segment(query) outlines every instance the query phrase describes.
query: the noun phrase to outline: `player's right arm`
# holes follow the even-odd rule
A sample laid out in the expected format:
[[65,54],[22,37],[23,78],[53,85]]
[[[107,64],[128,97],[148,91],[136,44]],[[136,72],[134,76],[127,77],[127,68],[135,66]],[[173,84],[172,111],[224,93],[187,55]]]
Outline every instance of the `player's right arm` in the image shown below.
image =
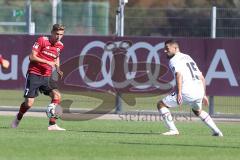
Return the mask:
[[42,51],[42,50],[45,45],[44,40],[45,42],[46,37],[41,36],[41,38],[40,36],[34,44],[32,48],[32,51],[30,55],[29,54],[29,58],[30,62],[35,62],[44,63],[49,65],[53,67],[55,66],[55,62],[52,62],[45,59],[39,57],[38,54],[38,53]]
[[56,62],[52,62],[41,58],[37,56],[38,52],[34,50],[32,50],[31,54],[29,56],[29,60],[32,62],[38,62],[47,64],[53,67],[55,66]]
[[40,36],[34,44],[32,48],[32,51],[30,55],[29,54],[29,58],[30,62],[38,62],[47,64],[53,67],[55,66],[55,63],[53,62],[48,61],[45,59],[43,59],[38,56],[37,56],[39,52],[41,52],[43,48],[45,45],[44,40],[45,42],[46,37],[42,37],[44,36],[41,37]]
[[174,61],[170,61],[169,66],[171,70],[174,75],[176,83],[177,95],[177,101],[178,105],[181,105],[182,103],[182,86],[183,76],[181,72],[182,72],[181,69],[182,71],[181,63]]
[[182,80],[183,78],[181,73],[180,72],[176,72],[175,75],[176,79],[177,91],[177,102],[180,106],[182,103]]

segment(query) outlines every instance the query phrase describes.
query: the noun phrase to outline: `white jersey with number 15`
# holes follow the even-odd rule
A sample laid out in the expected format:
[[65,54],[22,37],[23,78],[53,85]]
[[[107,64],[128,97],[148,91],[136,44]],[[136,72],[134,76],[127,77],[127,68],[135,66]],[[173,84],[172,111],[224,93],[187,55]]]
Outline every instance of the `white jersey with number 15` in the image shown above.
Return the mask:
[[200,75],[202,74],[198,68],[197,64],[195,62],[189,55],[185,54],[178,52],[180,53],[176,53],[174,57],[171,58],[169,62],[169,66],[173,73],[174,77],[177,72],[181,73],[182,77],[183,77],[182,84],[182,95],[187,97],[195,99],[196,98],[200,98],[204,96],[204,89],[202,81],[200,79]]

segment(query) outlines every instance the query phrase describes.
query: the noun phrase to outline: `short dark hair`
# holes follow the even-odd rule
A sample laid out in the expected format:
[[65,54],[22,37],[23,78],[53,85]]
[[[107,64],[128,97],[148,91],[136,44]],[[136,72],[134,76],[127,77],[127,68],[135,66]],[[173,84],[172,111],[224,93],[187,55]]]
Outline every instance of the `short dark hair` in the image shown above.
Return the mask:
[[65,26],[60,24],[54,24],[52,27],[52,31],[56,31],[63,30],[64,31],[65,30]]
[[175,44],[178,46],[179,46],[178,42],[177,41],[173,39],[168,39],[170,40],[165,41],[165,45],[170,44],[170,45]]

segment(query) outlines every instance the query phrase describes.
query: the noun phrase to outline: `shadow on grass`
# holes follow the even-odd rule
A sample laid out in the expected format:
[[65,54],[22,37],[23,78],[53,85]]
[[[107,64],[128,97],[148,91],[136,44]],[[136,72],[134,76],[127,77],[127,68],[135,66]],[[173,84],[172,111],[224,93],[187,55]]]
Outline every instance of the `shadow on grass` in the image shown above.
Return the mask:
[[1,126],[0,129],[13,129],[9,126]]
[[133,142],[119,142],[119,144],[135,145],[139,145],[154,146],[170,146],[177,147],[175,146],[184,147],[193,147],[208,148],[219,148],[223,149],[227,148],[234,149],[240,149],[240,146],[223,146],[211,145],[207,145],[191,144],[193,145],[189,144],[178,144],[162,143],[149,143]]
[[67,131],[75,132],[90,133],[96,133],[111,134],[128,134],[133,135],[131,134],[136,135],[159,135],[162,133],[158,132],[160,133],[154,132],[132,132],[118,131],[98,131],[94,130],[96,131],[86,130],[83,131],[79,130],[69,130]]
[[[233,149],[240,149],[240,146],[227,146],[209,145],[191,144],[179,144],[161,143],[150,143],[132,142],[119,142],[119,144],[136,145],[156,146],[170,146],[177,147],[175,146],[184,147],[192,147],[209,148],[213,148],[228,149],[226,148]],[[136,135],[157,135],[162,136],[160,132],[151,132],[153,131],[147,132],[134,132],[116,131],[106,131],[82,130],[67,130],[71,132],[86,133],[95,133],[112,134],[119,134]],[[217,138],[221,139],[224,137],[211,137],[213,138]],[[181,137],[179,136],[174,136],[177,137]]]
[[[19,128],[21,127],[17,128],[13,128],[9,126],[2,126],[1,125],[0,130],[9,130],[10,131],[11,130],[15,132],[22,133],[38,133],[40,132],[38,131],[43,129],[35,128]],[[46,129],[45,129],[46,131],[48,130]]]

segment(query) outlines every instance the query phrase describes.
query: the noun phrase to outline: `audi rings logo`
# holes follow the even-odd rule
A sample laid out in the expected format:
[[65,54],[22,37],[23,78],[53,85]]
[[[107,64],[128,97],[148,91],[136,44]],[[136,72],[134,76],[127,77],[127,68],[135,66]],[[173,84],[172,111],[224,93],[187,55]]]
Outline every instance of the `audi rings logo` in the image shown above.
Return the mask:
[[[88,86],[96,88],[100,88],[108,85],[116,89],[122,89],[128,86],[137,89],[146,89],[150,87],[154,87],[163,90],[169,90],[172,86],[173,80],[169,83],[159,81],[160,76],[161,78],[160,71],[162,69],[166,69],[165,66],[161,66],[160,57],[158,51],[164,48],[164,43],[160,43],[154,46],[146,42],[138,42],[133,44],[129,41],[109,42],[105,43],[101,41],[92,41],[85,46],[80,54],[79,64],[80,64],[79,68],[79,72],[81,77]],[[93,66],[96,68],[100,67],[101,76],[101,80],[93,79],[89,78],[87,74],[85,69],[88,64],[84,64],[84,57],[91,53],[91,49],[97,48],[104,51],[100,59],[101,63],[100,66]],[[118,54],[122,54],[125,56],[122,61],[123,71],[125,79],[121,81],[114,81],[112,78],[115,73],[120,71],[115,68],[117,67],[116,62],[117,60],[116,55]],[[140,63],[146,63],[145,64],[145,71],[141,70],[141,71],[141,72],[145,72],[145,76],[147,76],[148,80],[141,82],[137,82],[137,74],[140,70],[139,71],[138,67]],[[140,62],[138,56],[140,56],[141,52],[137,53],[137,50],[141,49],[149,52],[148,53],[145,62],[142,61]],[[153,61],[155,66],[153,70]],[[130,70],[129,64],[132,65]],[[109,62],[109,65],[106,63]],[[106,67],[109,66],[109,68]]]
[[[63,113],[61,117],[64,120],[90,120],[111,112],[116,108],[116,96],[119,96],[127,104],[131,106],[136,105],[136,98],[155,96],[169,92],[174,84],[174,80],[167,81],[162,79],[162,76],[168,72],[168,67],[162,64],[161,65],[160,50],[164,48],[164,43],[159,43],[155,45],[152,45],[146,42],[139,42],[133,43],[127,39],[122,41],[111,41],[107,42],[97,41],[92,41],[85,45],[79,55],[70,59],[61,65],[61,68],[64,74],[63,78],[57,80],[60,92],[67,94],[78,95],[101,100],[101,103],[96,106],[95,108],[78,112],[72,113],[71,106],[74,100],[68,99],[62,99],[61,106],[63,109]],[[74,76],[73,80],[78,83],[71,84],[67,79],[71,77],[72,73],[77,73],[79,77]],[[134,94],[125,96],[124,92],[131,92],[152,93],[151,95],[147,94]],[[56,82],[57,73],[53,74],[53,76]],[[93,92],[89,92],[90,89]],[[102,94],[98,92],[104,92]],[[83,92],[87,90],[88,92]]]

